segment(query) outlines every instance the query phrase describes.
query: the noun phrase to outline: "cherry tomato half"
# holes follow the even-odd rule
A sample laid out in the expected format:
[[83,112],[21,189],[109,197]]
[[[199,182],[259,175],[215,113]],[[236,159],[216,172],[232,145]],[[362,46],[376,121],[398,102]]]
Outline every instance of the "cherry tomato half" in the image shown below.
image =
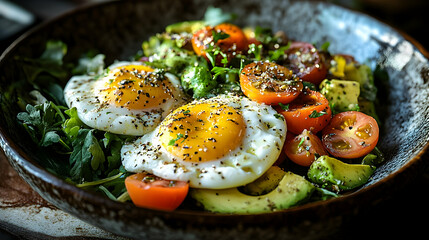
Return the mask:
[[325,65],[321,55],[313,45],[309,43],[303,42],[292,42],[288,50],[284,51],[287,56],[285,66],[292,70],[294,74],[295,74],[304,81],[310,82],[317,85],[323,80],[324,80],[328,72],[328,68]]
[[188,183],[181,181],[166,180],[147,173],[138,173],[127,177],[125,180],[125,185],[132,201],[136,206],[169,211],[176,209],[184,200],[187,195],[189,187]]
[[285,142],[285,146],[284,150],[288,158],[295,163],[302,166],[309,166],[320,156],[325,155],[329,155],[324,148],[322,143],[320,139],[310,131],[304,129],[302,133],[294,138],[289,140]]
[[[207,50],[212,46],[216,46],[223,52],[215,56],[216,57],[215,61],[217,66],[223,66],[222,59],[224,58],[223,53],[227,58],[229,62],[235,55],[243,53],[247,51],[248,45],[248,41],[246,36],[242,30],[238,26],[228,23],[223,23],[213,27],[207,26],[194,33],[192,39],[192,46],[194,51],[197,55],[205,57],[208,60],[206,49]],[[214,35],[219,36],[215,39]]]
[[379,135],[379,128],[375,119],[361,112],[353,111],[349,111],[336,114],[322,132],[322,142],[329,153],[336,157],[343,158],[358,158],[366,155],[374,149],[378,141]]
[[305,129],[312,131],[314,133],[316,133],[323,129],[329,122],[331,118],[332,113],[329,104],[328,100],[319,92],[306,89],[294,100],[286,106],[280,105],[282,106],[275,107],[277,111],[284,116],[287,123],[288,130],[296,134],[299,134]]
[[290,70],[285,67],[272,62],[260,62],[254,62],[247,65],[242,69],[240,76],[240,83],[243,93],[248,97],[256,102],[275,105],[281,103],[286,104],[298,97],[303,88],[303,84],[299,79],[295,78]]

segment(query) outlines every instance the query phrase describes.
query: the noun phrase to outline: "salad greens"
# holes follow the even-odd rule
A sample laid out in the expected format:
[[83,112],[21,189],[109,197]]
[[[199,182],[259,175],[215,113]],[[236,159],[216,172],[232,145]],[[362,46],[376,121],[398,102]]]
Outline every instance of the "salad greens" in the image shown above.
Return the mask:
[[130,174],[121,166],[120,151],[123,143],[129,137],[117,135],[89,128],[79,119],[75,108],[68,109],[64,101],[63,91],[59,83],[65,83],[69,77],[69,73],[94,75],[102,73],[104,66],[104,55],[90,53],[83,56],[75,66],[64,64],[63,59],[67,52],[67,47],[62,41],[48,41],[46,49],[38,59],[18,58],[28,81],[35,89],[30,94],[35,99],[27,99],[21,98],[21,104],[26,103],[25,110],[16,116],[33,141],[39,146],[49,148],[59,155],[62,163],[47,169],[82,188],[90,188],[103,193],[114,200],[126,200],[126,190],[124,184],[124,178]]

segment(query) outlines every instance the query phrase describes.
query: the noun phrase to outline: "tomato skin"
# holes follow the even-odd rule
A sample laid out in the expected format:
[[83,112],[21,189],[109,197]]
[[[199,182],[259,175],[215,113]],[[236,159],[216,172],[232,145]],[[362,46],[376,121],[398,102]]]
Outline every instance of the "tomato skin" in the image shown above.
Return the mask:
[[[243,92],[246,96],[255,101],[261,103],[276,105],[280,103],[285,104],[290,102],[297,98],[303,88],[302,82],[298,79],[294,78],[290,70],[283,66],[270,62],[260,62],[254,62],[247,65],[242,69],[240,76],[240,85]],[[291,80],[291,84],[282,85],[277,83],[280,82],[288,81]]]
[[321,55],[313,45],[309,43],[305,42],[292,42],[288,50],[285,51],[285,54],[287,54],[287,58],[285,66],[289,68],[300,78],[304,81],[310,82],[317,85],[326,78],[328,72],[328,68],[325,64]]
[[[194,33],[191,41],[193,49],[196,54],[205,58],[209,61],[207,56],[206,51],[213,42],[213,31],[220,33],[224,33],[230,35],[227,38],[218,40],[214,43],[227,56],[228,62],[237,54],[241,54],[247,51],[248,45],[248,40],[242,29],[235,25],[228,23],[223,23],[213,27],[209,26],[205,27]],[[224,66],[221,62],[223,57],[220,54],[215,57],[216,66]]]
[[375,119],[361,112],[353,111],[349,111],[336,114],[322,132],[322,142],[329,153],[336,157],[350,159],[365,156],[373,150],[377,144],[379,136],[379,128]]
[[304,129],[301,134],[293,138],[286,141],[284,150],[288,158],[295,163],[302,166],[308,167],[316,160],[318,156],[327,155],[329,153],[325,150],[321,140],[314,134],[310,131]]
[[[306,89],[293,101],[291,102],[286,110],[279,106],[275,108],[279,113],[283,115],[287,123],[288,132],[289,131],[293,132],[291,133],[299,134],[305,129],[312,131],[314,133],[321,131],[329,122],[331,118],[332,114],[329,104],[328,100],[319,92]],[[315,117],[311,114],[315,111],[321,116]]]
[[[174,182],[156,177],[156,176],[145,173],[139,173],[128,176],[125,180],[125,185],[132,201],[136,206],[168,211],[172,211],[178,207],[183,202],[187,195],[189,188],[189,184],[182,181],[174,181]],[[148,181],[147,177],[154,180]]]

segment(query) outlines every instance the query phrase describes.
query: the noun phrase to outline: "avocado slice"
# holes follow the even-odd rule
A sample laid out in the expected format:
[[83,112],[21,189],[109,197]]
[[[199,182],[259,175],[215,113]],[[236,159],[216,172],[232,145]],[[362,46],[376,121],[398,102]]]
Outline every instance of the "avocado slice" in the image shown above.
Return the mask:
[[167,33],[183,33],[181,32],[193,33],[202,28],[205,26],[205,22],[203,21],[182,21],[184,22],[180,22],[169,25],[165,29]]
[[349,190],[359,187],[366,183],[374,172],[375,171],[375,167],[369,165],[359,164],[348,164],[334,158],[327,156],[321,156],[314,162],[313,162],[308,171],[307,175],[309,180],[314,183],[319,184],[322,188],[328,189],[332,191]]
[[254,196],[258,196],[261,195],[266,194],[274,190],[279,184],[279,183],[283,178],[285,174],[285,170],[284,172],[280,167],[276,166],[272,166],[260,177],[254,181],[246,185],[239,189],[241,191],[246,194]]
[[334,108],[335,112],[352,111],[356,111],[359,109],[358,102],[358,98],[360,94],[360,85],[357,81],[339,80],[334,79],[330,80],[326,79],[320,83],[319,87],[321,92],[327,99],[332,107]]
[[236,188],[224,189],[192,189],[191,196],[204,206],[205,209],[209,211],[221,213],[247,214],[264,213],[289,208],[308,199],[311,195],[315,188],[312,184],[303,177],[290,172],[286,172],[279,184],[275,189],[267,194],[258,196],[253,196],[247,195],[241,192]]

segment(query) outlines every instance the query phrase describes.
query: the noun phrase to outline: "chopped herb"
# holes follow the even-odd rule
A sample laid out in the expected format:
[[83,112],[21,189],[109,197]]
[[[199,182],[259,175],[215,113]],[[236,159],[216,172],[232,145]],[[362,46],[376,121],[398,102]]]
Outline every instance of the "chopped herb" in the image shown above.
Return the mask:
[[302,137],[297,147],[300,148],[303,144],[305,140],[305,137]]
[[289,49],[291,44],[291,42],[288,42],[288,44],[284,46],[278,48],[277,50],[269,51],[269,60],[272,61],[277,61],[280,57],[285,55],[285,51]]
[[311,118],[316,118],[327,114],[327,112],[323,111],[318,112],[315,110],[308,116]]
[[253,43],[248,46],[249,47],[248,54],[253,54],[255,59],[259,61],[260,59],[261,61],[262,55],[262,49],[263,45],[261,44],[255,45],[257,44]]
[[278,119],[284,119],[283,115],[279,114],[275,113],[277,114],[274,114],[274,118],[275,117]]
[[285,104],[279,103],[278,105],[280,106],[282,110],[289,110],[289,104]]
[[323,51],[328,51],[329,45],[330,47],[330,42],[325,42],[320,46],[320,50]]
[[177,138],[170,140],[168,145],[171,146],[175,144],[177,140],[178,141],[180,139],[185,138],[185,136],[183,134],[179,133],[177,134]]
[[220,40],[222,40],[230,37],[230,35],[222,31],[216,32],[218,31],[212,30],[213,42],[216,43]]

